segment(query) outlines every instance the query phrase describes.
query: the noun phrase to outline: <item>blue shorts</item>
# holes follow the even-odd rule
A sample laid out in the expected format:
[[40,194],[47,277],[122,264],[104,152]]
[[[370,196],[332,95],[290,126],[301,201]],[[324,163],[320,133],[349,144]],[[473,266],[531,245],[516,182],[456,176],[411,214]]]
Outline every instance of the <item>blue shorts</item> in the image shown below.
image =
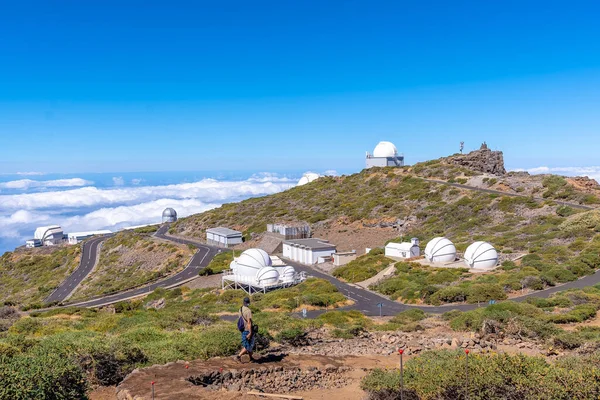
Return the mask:
[[243,331],[242,334],[242,344],[245,349],[249,352],[252,352],[254,347],[255,341],[255,334],[251,336],[251,338],[249,341],[247,337],[249,333],[248,331]]

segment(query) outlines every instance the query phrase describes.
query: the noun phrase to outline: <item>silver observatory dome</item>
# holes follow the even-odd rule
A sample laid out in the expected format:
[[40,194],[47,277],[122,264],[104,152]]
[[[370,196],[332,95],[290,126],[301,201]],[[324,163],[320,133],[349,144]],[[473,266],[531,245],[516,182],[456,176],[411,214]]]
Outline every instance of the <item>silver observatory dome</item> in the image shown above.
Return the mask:
[[162,216],[162,221],[163,223],[168,222],[175,222],[177,219],[177,215],[176,211],[172,208],[167,208],[163,211]]

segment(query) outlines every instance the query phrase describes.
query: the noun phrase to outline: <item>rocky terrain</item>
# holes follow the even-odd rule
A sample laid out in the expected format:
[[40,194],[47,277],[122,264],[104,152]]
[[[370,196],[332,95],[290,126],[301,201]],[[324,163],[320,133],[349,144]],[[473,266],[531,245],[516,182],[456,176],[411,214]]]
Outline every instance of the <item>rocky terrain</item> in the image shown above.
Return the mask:
[[456,155],[452,156],[447,159],[448,162],[466,168],[470,170],[487,174],[497,175],[501,176],[507,173],[504,164],[503,153],[500,151],[491,151],[484,142],[480,149],[464,155]]

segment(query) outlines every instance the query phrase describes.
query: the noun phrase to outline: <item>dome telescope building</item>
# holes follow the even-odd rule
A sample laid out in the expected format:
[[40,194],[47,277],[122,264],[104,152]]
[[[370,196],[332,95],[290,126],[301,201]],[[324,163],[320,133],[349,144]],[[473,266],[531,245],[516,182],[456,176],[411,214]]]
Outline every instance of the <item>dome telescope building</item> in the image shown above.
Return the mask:
[[398,154],[396,147],[393,143],[386,141],[382,141],[377,144],[372,154],[368,152],[366,154],[366,168],[377,167],[384,167],[388,166],[399,167],[404,166],[404,157],[402,154]]
[[424,254],[426,259],[434,263],[444,263],[451,262],[455,261],[457,252],[454,244],[448,239],[444,237],[437,237],[428,242],[426,246]]
[[162,216],[162,221],[163,223],[172,222],[176,222],[177,220],[177,215],[176,211],[172,208],[167,208],[163,211]]
[[305,172],[299,181],[298,180],[297,186],[301,186],[311,182],[321,177],[320,176],[319,174],[310,172],[306,172],[306,174]]
[[471,268],[483,270],[491,270],[495,268],[498,262],[498,254],[495,248],[490,243],[479,241],[470,245],[466,250],[464,256],[464,260],[467,266]]
[[291,286],[299,283],[305,280],[306,276],[303,272],[297,273],[293,267],[284,265],[274,266],[271,257],[264,250],[257,248],[252,248],[245,251],[230,263],[230,270],[225,272],[222,278],[222,289],[237,289],[241,288],[250,294],[257,292],[265,292],[269,290]]

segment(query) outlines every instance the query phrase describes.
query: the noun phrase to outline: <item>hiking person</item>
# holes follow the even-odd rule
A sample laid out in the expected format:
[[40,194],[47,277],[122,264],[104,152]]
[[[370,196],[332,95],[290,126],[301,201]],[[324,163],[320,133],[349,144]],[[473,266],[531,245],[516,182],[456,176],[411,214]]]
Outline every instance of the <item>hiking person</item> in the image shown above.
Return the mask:
[[250,299],[246,296],[243,300],[243,304],[239,312],[238,325],[238,329],[241,333],[242,350],[236,357],[237,360],[241,362],[241,357],[247,353],[251,362],[256,360],[252,357],[255,340],[255,326],[252,320],[252,313],[249,307],[250,303]]

